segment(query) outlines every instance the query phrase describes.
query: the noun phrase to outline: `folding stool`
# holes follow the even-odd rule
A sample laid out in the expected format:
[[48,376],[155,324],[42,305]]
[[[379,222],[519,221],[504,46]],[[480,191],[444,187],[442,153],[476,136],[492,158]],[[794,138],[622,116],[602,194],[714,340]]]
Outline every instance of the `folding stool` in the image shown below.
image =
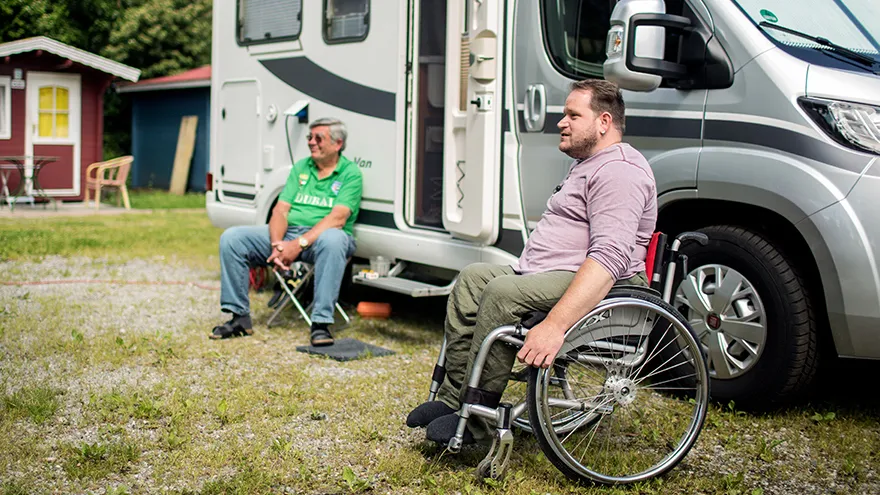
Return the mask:
[[[276,309],[267,322],[267,327],[272,325],[276,317],[292,302],[295,306],[306,323],[310,326],[312,322],[308,314],[314,303],[310,303],[304,308],[299,300],[299,298],[304,287],[308,286],[314,275],[314,265],[302,261],[298,261],[292,264],[291,269],[294,275],[291,279],[287,279],[279,272],[277,268],[273,268],[273,272],[275,276],[285,293],[277,304]],[[346,327],[350,322],[350,318],[337,301],[335,307],[344,320]],[[293,287],[289,284],[289,280],[294,280]]]

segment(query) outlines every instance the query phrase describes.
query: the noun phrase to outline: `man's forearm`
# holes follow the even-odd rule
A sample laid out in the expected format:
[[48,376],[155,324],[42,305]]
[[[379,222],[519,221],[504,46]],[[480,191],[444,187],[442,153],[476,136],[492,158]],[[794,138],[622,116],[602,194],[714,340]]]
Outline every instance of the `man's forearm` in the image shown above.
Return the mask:
[[345,222],[348,218],[339,218],[339,216],[332,213],[325,217],[313,227],[302,236],[309,240],[309,244],[313,244],[324,231],[328,229],[340,229],[345,226]]
[[310,244],[313,244],[321,234],[328,229],[333,228],[343,228],[348,218],[348,214],[343,214],[339,212],[331,211],[332,212],[323,218],[313,227],[302,236],[308,240]]
[[271,244],[282,241],[287,230],[288,225],[286,215],[274,214],[274,212],[270,219],[269,226],[270,240]]
[[564,331],[571,327],[574,323],[595,307],[607,294],[615,282],[610,273],[597,262],[588,257],[585,262],[581,265],[572,282],[564,294],[548,315],[545,322],[557,330]]

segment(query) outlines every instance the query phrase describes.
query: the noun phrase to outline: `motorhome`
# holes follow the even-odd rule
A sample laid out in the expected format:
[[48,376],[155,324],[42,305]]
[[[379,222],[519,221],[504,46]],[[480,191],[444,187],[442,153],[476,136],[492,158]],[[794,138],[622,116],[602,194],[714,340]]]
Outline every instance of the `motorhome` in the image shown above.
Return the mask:
[[880,359],[880,211],[876,192],[880,186],[880,4],[870,0],[455,0],[214,0],[213,19],[211,162],[206,198],[209,217],[216,226],[266,223],[294,161],[307,156],[307,122],[328,115],[345,121],[350,135],[345,152],[364,172],[364,196],[356,230],[358,261],[381,255],[394,262],[388,275],[372,280],[357,277],[354,281],[418,297],[448,294],[457,272],[472,262],[508,263],[516,260],[555,186],[563,179],[572,161],[558,151],[557,127],[570,82],[580,79],[605,77],[621,85],[627,106],[625,139],[647,156],[657,179],[660,214],[658,229],[670,234],[697,229],[711,237],[707,247],[685,246],[687,265],[676,286],[675,304],[700,334],[710,362],[714,398],[754,404],[786,401],[811,384],[821,355]]

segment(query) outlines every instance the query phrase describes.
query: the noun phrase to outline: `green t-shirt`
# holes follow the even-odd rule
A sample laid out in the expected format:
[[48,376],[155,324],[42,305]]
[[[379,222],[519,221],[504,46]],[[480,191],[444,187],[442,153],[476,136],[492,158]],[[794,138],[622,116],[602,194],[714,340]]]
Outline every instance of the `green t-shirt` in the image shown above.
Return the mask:
[[337,205],[347,206],[352,212],[342,230],[351,235],[354,224],[358,215],[362,192],[362,174],[358,166],[341,155],[335,169],[327,178],[318,179],[318,170],[311,156],[295,163],[278,200],[292,204],[288,217],[288,225],[312,227],[329,214],[333,207]]

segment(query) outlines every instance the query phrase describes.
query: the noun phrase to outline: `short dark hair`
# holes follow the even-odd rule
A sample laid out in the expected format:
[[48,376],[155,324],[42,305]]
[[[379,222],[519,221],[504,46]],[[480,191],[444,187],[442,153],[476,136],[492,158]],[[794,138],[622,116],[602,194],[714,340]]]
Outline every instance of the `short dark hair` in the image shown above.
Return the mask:
[[608,112],[612,117],[614,125],[620,132],[623,135],[625,131],[625,105],[622,94],[617,84],[609,81],[598,79],[588,79],[575,82],[571,84],[571,91],[579,90],[591,92],[591,109],[598,114]]

